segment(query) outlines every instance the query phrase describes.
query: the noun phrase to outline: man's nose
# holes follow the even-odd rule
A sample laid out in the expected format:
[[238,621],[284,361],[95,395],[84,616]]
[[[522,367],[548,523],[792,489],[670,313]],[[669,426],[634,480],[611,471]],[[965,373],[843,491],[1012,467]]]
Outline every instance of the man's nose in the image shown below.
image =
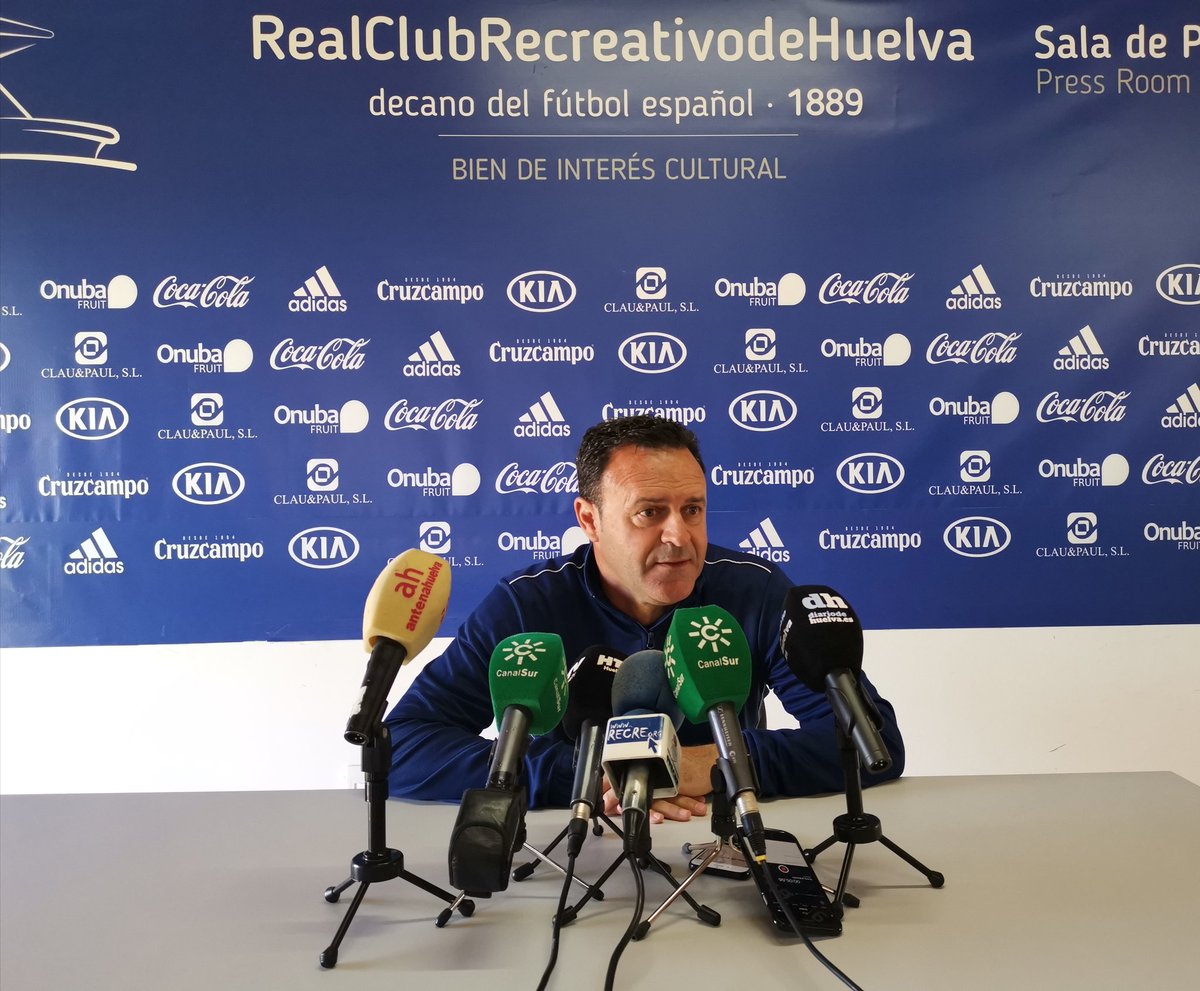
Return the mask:
[[687,526],[680,512],[669,513],[662,529],[662,542],[678,545],[682,545],[686,543]]

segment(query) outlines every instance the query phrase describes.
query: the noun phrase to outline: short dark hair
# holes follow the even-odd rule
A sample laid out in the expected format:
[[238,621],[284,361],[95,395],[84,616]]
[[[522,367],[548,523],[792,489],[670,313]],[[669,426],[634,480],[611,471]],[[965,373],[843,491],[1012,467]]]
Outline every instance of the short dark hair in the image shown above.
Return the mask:
[[641,414],[601,422],[588,429],[582,437],[576,459],[579,495],[590,502],[598,503],[601,477],[615,451],[625,445],[649,449],[684,449],[691,453],[704,472],[704,466],[697,439],[693,432],[676,422],[659,416]]

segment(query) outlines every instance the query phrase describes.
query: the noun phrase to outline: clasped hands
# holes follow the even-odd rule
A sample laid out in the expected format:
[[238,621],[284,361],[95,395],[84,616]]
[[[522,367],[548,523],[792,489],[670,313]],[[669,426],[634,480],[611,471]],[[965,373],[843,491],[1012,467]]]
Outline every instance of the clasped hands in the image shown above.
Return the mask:
[[[713,743],[699,746],[681,748],[680,753],[678,794],[670,798],[654,800],[650,807],[649,819],[653,825],[667,820],[685,822],[696,816],[704,816],[707,811],[707,796],[712,791],[711,771],[719,753]],[[619,797],[605,777],[602,785],[603,789],[604,813],[609,816],[621,812]]]

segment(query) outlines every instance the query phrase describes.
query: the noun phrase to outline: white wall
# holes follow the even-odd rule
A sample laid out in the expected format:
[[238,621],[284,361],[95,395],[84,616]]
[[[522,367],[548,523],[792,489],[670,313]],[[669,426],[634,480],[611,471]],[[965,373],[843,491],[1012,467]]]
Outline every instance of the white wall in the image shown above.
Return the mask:
[[[0,655],[0,792],[9,793],[309,789],[340,788],[359,783],[358,750],[342,740],[342,729],[356,698],[366,659],[357,641],[80,648],[5,649]],[[867,631],[866,670],[899,713],[908,748],[909,775],[1172,770],[1200,784],[1200,626],[922,631]],[[424,659],[441,651],[441,640],[402,672],[391,698],[396,699]],[[776,710],[771,725],[787,724]]]

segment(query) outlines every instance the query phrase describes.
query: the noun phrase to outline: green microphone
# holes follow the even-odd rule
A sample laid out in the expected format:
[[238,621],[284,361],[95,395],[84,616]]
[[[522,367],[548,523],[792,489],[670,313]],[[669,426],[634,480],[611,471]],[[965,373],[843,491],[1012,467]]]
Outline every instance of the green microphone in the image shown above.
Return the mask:
[[692,723],[709,723],[718,753],[718,764],[725,778],[727,794],[736,807],[741,825],[755,859],[761,861],[766,858],[765,837],[757,800],[757,777],[737,717],[749,694],[752,677],[752,662],[748,641],[738,622],[728,611],[716,606],[677,608],[672,617],[664,644],[665,666],[670,687],[685,717]]
[[565,653],[561,638],[553,633],[523,633],[503,639],[496,646],[489,661],[489,686],[498,732],[486,787],[513,790],[517,785],[530,734],[541,735],[551,731],[559,724],[566,707],[568,688]]

